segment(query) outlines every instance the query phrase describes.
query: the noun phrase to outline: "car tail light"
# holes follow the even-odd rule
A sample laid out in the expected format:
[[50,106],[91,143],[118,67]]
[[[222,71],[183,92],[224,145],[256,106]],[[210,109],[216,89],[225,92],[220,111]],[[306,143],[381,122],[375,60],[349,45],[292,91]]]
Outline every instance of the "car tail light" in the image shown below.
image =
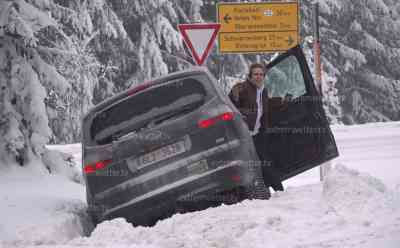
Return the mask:
[[232,112],[229,112],[222,114],[221,117],[222,120],[229,121],[233,119],[233,114]]
[[240,182],[241,178],[239,175],[233,175],[232,177],[231,175],[231,180],[235,182]]
[[211,126],[212,126],[219,121],[229,121],[233,119],[234,115],[232,112],[227,112],[222,114],[221,114],[215,117],[214,117],[207,119],[199,121],[198,125],[199,125],[200,128],[208,128]]
[[98,162],[86,165],[85,164],[84,170],[85,174],[89,174],[94,173],[98,170],[104,169],[108,165],[113,161],[111,160],[101,160],[103,161],[98,161]]

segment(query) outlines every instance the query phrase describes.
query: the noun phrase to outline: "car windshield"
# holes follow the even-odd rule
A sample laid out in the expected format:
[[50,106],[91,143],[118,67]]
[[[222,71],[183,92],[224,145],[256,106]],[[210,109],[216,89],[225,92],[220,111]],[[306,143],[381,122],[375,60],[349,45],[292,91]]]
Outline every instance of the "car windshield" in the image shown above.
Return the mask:
[[99,113],[93,120],[90,132],[93,140],[98,144],[107,144],[129,133],[135,132],[139,132],[145,129],[154,127],[166,121],[176,118],[194,110],[204,104],[206,92],[202,84],[194,78],[188,78],[157,85],[152,87],[127,98],[115,104]]

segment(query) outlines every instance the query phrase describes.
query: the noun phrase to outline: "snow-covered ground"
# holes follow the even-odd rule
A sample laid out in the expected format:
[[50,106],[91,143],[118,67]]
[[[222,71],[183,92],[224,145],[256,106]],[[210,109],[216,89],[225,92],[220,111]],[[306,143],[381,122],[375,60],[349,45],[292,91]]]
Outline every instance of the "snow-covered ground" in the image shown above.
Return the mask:
[[[319,172],[318,167],[285,182],[287,191],[273,195],[270,201],[255,200],[251,201],[247,200],[235,205],[213,208],[198,212],[176,215],[171,218],[161,221],[151,228],[139,227],[134,228],[122,218],[104,222],[97,226],[89,237],[82,237],[92,229],[85,212],[85,192],[83,186],[59,175],[50,176],[37,173],[34,167],[22,169],[18,168],[0,170],[0,246],[9,247],[17,246],[26,247],[40,245],[44,247],[199,247],[369,247],[400,247],[400,146],[400,122],[393,122],[348,127],[336,126],[332,127],[339,149],[340,157],[331,162],[333,168],[328,173],[323,183],[319,183]],[[51,147],[72,154],[76,160],[80,162],[80,145],[72,145]]]
[[81,235],[88,231],[86,228],[90,228],[90,223],[85,213],[86,208],[84,187],[82,185],[72,182],[61,176],[57,175],[48,176],[28,169],[17,169],[11,172],[9,170],[6,175],[1,175],[0,190],[0,197],[1,201],[0,210],[0,240],[7,243],[11,242],[18,245],[64,242]]
[[[390,123],[373,123],[361,125],[347,126],[343,126],[339,125],[331,127],[335,137],[339,151],[339,157],[332,162],[332,164],[342,163],[348,167],[359,171],[368,173],[384,182],[388,187],[393,188],[400,185],[400,122],[392,122]],[[285,182],[286,185],[293,186],[319,182],[319,168],[308,171],[296,177]]]

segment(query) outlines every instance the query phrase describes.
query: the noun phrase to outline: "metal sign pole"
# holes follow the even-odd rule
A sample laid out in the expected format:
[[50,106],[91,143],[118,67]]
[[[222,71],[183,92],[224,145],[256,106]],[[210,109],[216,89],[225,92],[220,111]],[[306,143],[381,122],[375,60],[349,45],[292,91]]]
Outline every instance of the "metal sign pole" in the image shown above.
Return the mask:
[[313,12],[314,42],[314,55],[315,71],[315,75],[319,92],[322,96],[321,73],[320,52],[320,47],[319,26],[319,5],[316,1],[313,5]]
[[[317,1],[313,3],[313,15],[314,45],[314,58],[315,78],[317,83],[317,87],[320,94],[321,99],[323,95],[322,88],[321,72],[320,53],[320,47],[319,26],[319,5]],[[323,181],[324,175],[324,164],[320,165],[320,181]]]

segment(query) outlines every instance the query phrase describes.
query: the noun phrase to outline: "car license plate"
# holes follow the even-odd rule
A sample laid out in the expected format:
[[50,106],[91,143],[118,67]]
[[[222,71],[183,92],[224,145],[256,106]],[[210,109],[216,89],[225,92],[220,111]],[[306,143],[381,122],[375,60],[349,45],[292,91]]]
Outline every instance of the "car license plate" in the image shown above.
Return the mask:
[[137,170],[158,162],[185,152],[185,148],[184,141],[179,141],[179,142],[165,146],[161,148],[141,156],[131,161],[128,161],[129,164],[131,169]]
[[201,160],[187,166],[187,169],[190,175],[199,174],[201,174],[207,171],[208,169],[208,165],[206,160]]

